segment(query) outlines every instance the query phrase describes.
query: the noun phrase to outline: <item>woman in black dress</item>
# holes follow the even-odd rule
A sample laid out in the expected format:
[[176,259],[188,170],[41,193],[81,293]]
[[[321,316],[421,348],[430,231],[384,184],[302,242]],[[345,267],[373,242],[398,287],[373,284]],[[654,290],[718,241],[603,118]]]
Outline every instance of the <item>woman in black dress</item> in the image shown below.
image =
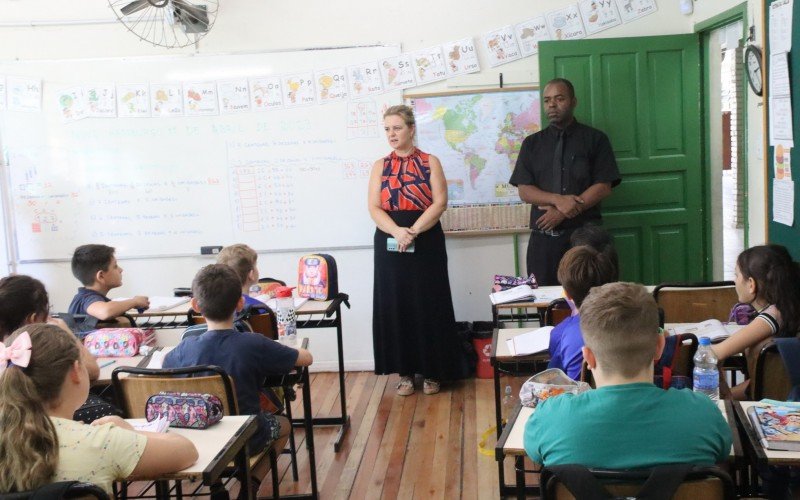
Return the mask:
[[397,394],[405,396],[413,394],[415,373],[424,376],[424,394],[438,394],[441,380],[456,380],[466,376],[466,364],[457,336],[448,274],[445,241],[439,218],[447,207],[447,187],[441,163],[435,156],[423,152],[414,146],[415,122],[411,107],[401,105],[389,108],[384,114],[384,127],[392,153],[374,163],[370,176],[368,201],[370,214],[377,226],[374,238],[375,257],[374,268],[373,331],[376,374],[400,373],[401,379],[397,387]]

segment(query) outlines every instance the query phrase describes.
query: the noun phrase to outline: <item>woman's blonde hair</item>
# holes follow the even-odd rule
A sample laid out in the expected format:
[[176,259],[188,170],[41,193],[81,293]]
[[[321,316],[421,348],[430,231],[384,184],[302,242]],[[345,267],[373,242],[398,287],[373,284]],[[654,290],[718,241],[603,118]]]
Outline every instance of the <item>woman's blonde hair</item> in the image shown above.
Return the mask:
[[411,107],[406,105],[396,105],[390,107],[384,112],[383,117],[384,119],[389,116],[399,116],[404,122],[408,127],[415,127],[415,119],[413,111]]
[[28,367],[23,368],[10,364],[0,375],[0,464],[0,494],[35,489],[51,481],[58,465],[58,440],[55,428],[46,412],[47,408],[58,402],[65,378],[75,361],[80,359],[80,351],[75,337],[56,326],[44,324],[31,324],[18,329],[7,341],[11,342],[26,330],[31,338],[31,357]]

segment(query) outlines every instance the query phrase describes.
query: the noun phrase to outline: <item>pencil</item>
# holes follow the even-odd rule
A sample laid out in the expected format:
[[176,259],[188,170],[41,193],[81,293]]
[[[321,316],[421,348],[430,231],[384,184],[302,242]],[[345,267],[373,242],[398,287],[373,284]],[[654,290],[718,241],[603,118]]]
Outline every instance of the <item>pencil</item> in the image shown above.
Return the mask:
[[115,360],[110,360],[100,365],[99,368],[103,368],[111,365],[115,363]]

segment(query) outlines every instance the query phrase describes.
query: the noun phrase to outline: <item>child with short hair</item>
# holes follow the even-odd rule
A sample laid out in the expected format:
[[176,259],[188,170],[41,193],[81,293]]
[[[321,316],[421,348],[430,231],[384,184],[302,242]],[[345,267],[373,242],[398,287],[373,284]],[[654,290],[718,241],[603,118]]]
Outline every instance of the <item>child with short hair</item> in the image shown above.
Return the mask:
[[[732,441],[731,431],[720,410],[708,397],[688,390],[662,389],[654,385],[654,361],[660,358],[666,341],[659,329],[657,304],[643,285],[617,282],[593,288],[581,306],[581,328],[585,342],[582,351],[598,388],[578,395],[565,394],[547,399],[541,403],[526,424],[523,441],[526,452],[533,461],[548,466],[569,464],[616,469],[655,467],[662,464],[685,463],[708,466],[728,459]],[[692,422],[678,428],[675,422]]]
[[[285,417],[278,417],[260,412],[260,394],[267,376],[273,374],[285,374],[297,366],[309,366],[313,360],[311,353],[305,349],[288,347],[257,333],[237,332],[234,328],[234,314],[244,307],[240,278],[230,266],[222,264],[214,264],[202,268],[193,280],[191,306],[205,317],[209,330],[199,336],[186,338],[164,358],[163,368],[173,368],[203,365],[217,365],[230,375],[234,382],[240,414],[250,414],[259,416],[259,428],[249,442],[251,451],[257,453],[271,443],[280,451],[285,444],[291,424]],[[267,470],[253,470],[253,476],[259,482],[266,474]]]
[[122,286],[122,268],[118,265],[114,248],[105,245],[95,244],[88,244],[77,247],[72,257],[71,266],[73,274],[84,286],[79,288],[68,309],[69,314],[86,314],[102,321],[112,320],[124,314],[132,308],[145,309],[149,307],[149,299],[145,296],[136,296],[130,299],[113,301],[107,297],[109,290]]
[[579,379],[583,362],[582,349],[584,342],[580,326],[580,307],[592,287],[599,286],[614,281],[618,274],[616,266],[608,253],[599,251],[589,246],[577,246],[567,251],[559,264],[557,275],[568,299],[574,306],[571,316],[560,323],[550,332],[549,352],[551,357],[548,367],[561,369],[571,378],[575,380]]
[[217,259],[217,263],[227,265],[233,268],[241,282],[241,291],[245,301],[245,306],[265,306],[262,302],[249,295],[251,287],[259,282],[259,271],[257,265],[258,254],[252,248],[245,244],[233,244],[223,248],[218,255]]
[[130,424],[118,417],[104,417],[89,425],[71,420],[73,413],[86,399],[89,389],[89,379],[77,338],[54,325],[32,324],[20,329],[9,338],[0,366],[0,464],[0,494],[31,490],[55,481],[75,480],[94,483],[112,494],[112,481],[124,479],[131,475],[150,476],[178,471],[197,461],[198,453],[191,441],[174,433],[158,434],[134,431]]

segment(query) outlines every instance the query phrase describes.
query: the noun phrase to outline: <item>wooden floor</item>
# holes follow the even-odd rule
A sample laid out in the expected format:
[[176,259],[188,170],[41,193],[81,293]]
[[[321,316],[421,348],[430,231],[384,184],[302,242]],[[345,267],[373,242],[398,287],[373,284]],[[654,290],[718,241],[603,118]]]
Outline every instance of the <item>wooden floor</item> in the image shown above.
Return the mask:
[[[493,390],[492,380],[471,379],[443,387],[441,393],[427,397],[420,389],[411,397],[396,396],[397,376],[377,376],[370,372],[348,372],[346,379],[347,408],[351,418],[351,426],[338,453],[334,452],[333,443],[338,427],[315,427],[314,434],[319,489],[321,499],[403,498],[489,499],[498,498],[498,470],[494,455],[495,440]],[[335,373],[311,374],[312,408],[316,416],[336,416],[339,409],[338,379]],[[299,481],[293,482],[287,454],[279,459],[280,495],[310,492],[308,462],[303,429],[295,429],[298,445]],[[270,477],[263,481],[260,495],[272,495]],[[293,407],[295,416],[303,414],[299,396]],[[512,460],[507,460],[506,472],[507,480],[513,477]],[[518,394],[520,379],[512,382],[514,394]]]

